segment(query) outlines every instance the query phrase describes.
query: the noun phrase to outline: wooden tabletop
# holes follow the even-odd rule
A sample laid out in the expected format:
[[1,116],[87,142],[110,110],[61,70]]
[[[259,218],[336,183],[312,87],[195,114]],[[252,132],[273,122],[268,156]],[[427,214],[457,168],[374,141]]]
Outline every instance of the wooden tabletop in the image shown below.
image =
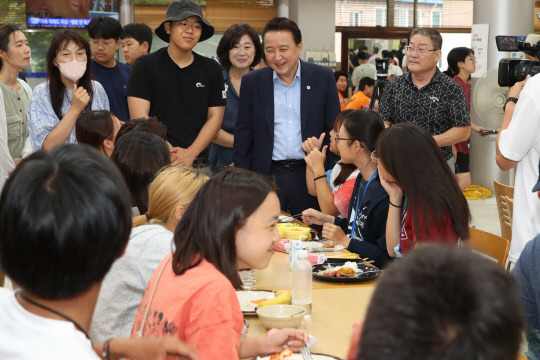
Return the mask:
[[[369,302],[373,293],[376,281],[375,280],[364,282],[346,284],[320,281],[313,279],[313,292],[312,315],[310,320],[304,322],[302,327],[317,339],[317,344],[310,350],[317,353],[322,353],[344,358],[348,352],[350,340],[353,330],[352,325],[357,322],[363,322]],[[284,253],[276,252],[267,268],[263,270],[256,270],[256,288],[261,289],[279,290],[284,289],[291,291],[292,274],[289,268],[289,255]],[[268,330],[260,322],[256,316],[245,316],[250,325],[248,337],[264,336]],[[348,253],[347,249],[336,252],[325,253],[329,258],[333,254]]]

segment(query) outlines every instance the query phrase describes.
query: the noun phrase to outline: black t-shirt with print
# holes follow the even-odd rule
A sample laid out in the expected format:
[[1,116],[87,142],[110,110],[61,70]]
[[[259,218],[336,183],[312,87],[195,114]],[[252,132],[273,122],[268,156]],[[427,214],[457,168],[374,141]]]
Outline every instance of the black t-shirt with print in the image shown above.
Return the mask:
[[[444,74],[437,68],[434,76],[428,84],[419,90],[412,81],[410,72],[398,77],[387,83],[383,92],[378,111],[385,121],[395,124],[406,122],[421,126],[428,130],[431,135],[439,135],[455,127],[470,125],[470,116],[465,96],[462,88],[449,77]],[[453,156],[451,146],[440,147],[446,161]]]
[[127,95],[147,100],[151,103],[149,115],[157,117],[167,128],[167,138],[172,145],[187,148],[193,143],[207,119],[209,107],[226,106],[223,75],[219,65],[215,60],[207,58],[195,53],[193,62],[185,68],[180,68],[170,57],[165,47],[153,53],[143,56],[136,60],[128,83]]

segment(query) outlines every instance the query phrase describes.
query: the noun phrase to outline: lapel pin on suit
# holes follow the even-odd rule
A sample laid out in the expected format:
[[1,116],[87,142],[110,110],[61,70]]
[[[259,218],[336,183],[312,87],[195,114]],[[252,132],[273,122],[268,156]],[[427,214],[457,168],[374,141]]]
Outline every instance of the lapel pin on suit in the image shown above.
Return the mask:
[[308,89],[306,90],[310,90],[310,88],[311,88],[308,84],[306,88]]

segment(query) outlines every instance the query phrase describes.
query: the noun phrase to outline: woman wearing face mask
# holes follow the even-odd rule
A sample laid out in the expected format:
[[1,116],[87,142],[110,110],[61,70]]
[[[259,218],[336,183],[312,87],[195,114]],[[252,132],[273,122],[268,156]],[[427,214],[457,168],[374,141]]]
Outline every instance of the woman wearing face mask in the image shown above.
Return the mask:
[[222,167],[231,165],[233,161],[233,153],[234,131],[238,110],[238,106],[241,80],[242,76],[250,72],[252,67],[258,64],[262,56],[262,47],[258,36],[255,30],[249,24],[234,24],[225,32],[217,48],[217,56],[223,70],[227,101],[222,126],[210,146],[209,162],[213,173]]
[[28,131],[34,150],[49,150],[62,143],[76,143],[74,127],[79,114],[84,110],[109,110],[109,102],[102,85],[95,81],[91,80],[90,61],[86,61],[91,57],[89,43],[77,33],[70,30],[65,30],[57,33],[53,38],[46,56],[48,79],[49,80],[36,86],[33,92],[28,117]]

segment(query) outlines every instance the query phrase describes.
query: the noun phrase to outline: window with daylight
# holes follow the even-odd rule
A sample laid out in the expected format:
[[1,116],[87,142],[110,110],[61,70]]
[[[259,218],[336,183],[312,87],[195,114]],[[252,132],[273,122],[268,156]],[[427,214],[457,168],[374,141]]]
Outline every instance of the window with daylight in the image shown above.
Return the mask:
[[375,26],[386,26],[386,14],[387,16],[386,10],[385,8],[375,8]]
[[351,12],[350,15],[350,26],[361,26],[361,20],[362,12]]

